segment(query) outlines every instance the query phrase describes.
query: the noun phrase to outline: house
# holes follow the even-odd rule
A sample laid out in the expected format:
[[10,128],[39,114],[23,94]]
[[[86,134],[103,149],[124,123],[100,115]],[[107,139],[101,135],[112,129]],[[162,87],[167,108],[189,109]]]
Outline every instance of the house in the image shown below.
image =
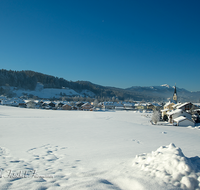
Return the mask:
[[63,110],[72,110],[72,106],[68,104],[64,104],[62,107]]
[[84,104],[81,106],[82,111],[83,110],[91,110],[92,107],[93,109],[93,106],[88,102]]
[[177,109],[170,112],[167,112],[169,122],[172,123],[173,123],[173,120],[180,116],[183,116],[191,120],[192,119],[192,115],[191,114],[184,111],[180,109]]
[[123,104],[121,103],[114,102],[113,104],[116,110],[124,110],[125,109]]
[[12,106],[18,107],[19,105],[19,103],[25,103],[25,101],[18,98],[7,98],[9,99],[1,100],[1,104],[3,105]]
[[56,104],[53,102],[51,102],[47,105],[50,106],[51,108],[55,108]]
[[77,109],[81,109],[81,106],[85,103],[81,102],[76,102],[76,105]]
[[114,109],[115,107],[116,106],[112,103],[114,102],[103,102],[101,107],[104,109]]
[[176,108],[182,104],[183,103],[178,102],[180,103],[175,104],[171,107],[173,107],[173,109],[178,109]]
[[195,110],[194,114],[192,116],[193,121],[195,121],[195,123],[200,123],[200,117],[199,113]]
[[152,111],[157,107],[153,105],[154,104],[148,103],[147,106],[147,110],[150,110]]
[[23,103],[20,102],[18,105],[20,108],[26,108],[26,106],[27,106],[25,102]]
[[163,120],[165,121],[168,120],[164,118],[167,117],[167,111],[168,113],[169,109],[163,109],[165,110],[161,110],[161,115]]
[[37,104],[37,105],[39,108],[42,107],[43,102],[44,104],[43,100],[39,100]]
[[174,108],[173,107],[175,104],[174,103],[169,101],[169,102],[164,105],[164,111],[166,109],[173,110]]
[[192,109],[193,107],[196,108],[197,108],[195,105],[190,102],[185,102],[187,103],[179,104],[181,105],[177,106],[177,109],[181,109],[185,111],[187,111],[188,109],[188,111]]
[[177,126],[194,126],[195,124],[195,122],[191,119],[187,119],[189,118],[182,116],[180,116],[176,118],[173,120],[173,123],[176,123]]
[[45,102],[44,102],[41,104],[42,108],[45,108],[49,105]]
[[60,102],[56,104],[57,109],[63,108],[61,107],[65,104],[61,102]]
[[133,110],[134,108],[134,104],[130,103],[125,103],[124,105],[124,109],[127,110]]
[[0,100],[6,100],[8,98],[5,96],[1,95],[0,98]]
[[35,108],[36,104],[36,102],[32,100],[28,100],[30,101],[26,102],[26,107],[29,108]]
[[147,104],[138,104],[136,107],[136,109],[141,110],[147,109]]
[[72,106],[73,111],[74,110],[78,110],[78,108],[76,106]]

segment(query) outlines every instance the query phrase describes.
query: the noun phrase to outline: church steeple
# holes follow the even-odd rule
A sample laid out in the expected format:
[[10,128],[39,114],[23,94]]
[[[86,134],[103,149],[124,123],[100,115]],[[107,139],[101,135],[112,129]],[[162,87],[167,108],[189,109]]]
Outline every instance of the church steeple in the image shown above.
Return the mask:
[[177,103],[177,97],[176,84],[175,85],[173,97],[174,102]]

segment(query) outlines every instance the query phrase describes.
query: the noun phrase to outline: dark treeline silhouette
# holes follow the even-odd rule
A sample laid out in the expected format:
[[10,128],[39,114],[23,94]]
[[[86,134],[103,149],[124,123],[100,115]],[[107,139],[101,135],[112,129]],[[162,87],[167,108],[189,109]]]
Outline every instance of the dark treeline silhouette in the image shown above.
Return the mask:
[[[145,97],[136,92],[133,92],[118,88],[110,87],[106,87],[94,84],[90,82],[86,81],[76,81],[76,82],[65,80],[65,79],[52,76],[37,72],[26,70],[20,71],[16,71],[0,69],[0,86],[10,86],[15,87],[19,89],[31,90],[35,90],[38,81],[44,85],[44,88],[60,88],[58,89],[65,87],[75,90],[77,92],[81,92],[82,90],[86,90],[86,89],[93,92],[96,96],[100,98],[104,97],[116,97],[120,100],[131,99],[137,100],[141,100]],[[2,94],[6,91],[2,88],[1,87],[0,92]]]

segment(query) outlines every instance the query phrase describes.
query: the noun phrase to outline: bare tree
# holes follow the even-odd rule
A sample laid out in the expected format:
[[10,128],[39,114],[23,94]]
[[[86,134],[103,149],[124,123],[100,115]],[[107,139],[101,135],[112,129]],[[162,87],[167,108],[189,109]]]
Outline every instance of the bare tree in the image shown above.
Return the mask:
[[156,110],[154,110],[152,117],[152,121],[154,124],[158,124],[157,123],[160,119],[160,112]]
[[93,103],[94,107],[97,108],[99,103],[97,99],[95,99]]

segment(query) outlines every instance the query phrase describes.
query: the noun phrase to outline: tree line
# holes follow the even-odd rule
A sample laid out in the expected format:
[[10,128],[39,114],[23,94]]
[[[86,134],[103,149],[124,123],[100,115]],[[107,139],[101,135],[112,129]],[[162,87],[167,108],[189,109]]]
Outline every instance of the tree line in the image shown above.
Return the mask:
[[[99,85],[97,85],[87,81],[77,81],[75,82],[49,75],[41,73],[28,70],[18,71],[9,70],[1,69],[0,72],[0,86],[10,86],[15,87],[19,89],[31,90],[35,90],[38,81],[44,85],[44,88],[56,88],[60,89],[64,87],[66,88],[66,87],[74,90],[79,93],[83,90],[87,89],[88,90],[94,93],[100,99],[106,99],[114,97],[120,100],[131,99],[137,100],[136,101],[145,99],[146,100],[151,100],[152,98],[151,96],[145,95],[141,94],[141,93],[123,89],[111,87],[106,87]],[[5,88],[0,87],[0,94],[5,94]]]

